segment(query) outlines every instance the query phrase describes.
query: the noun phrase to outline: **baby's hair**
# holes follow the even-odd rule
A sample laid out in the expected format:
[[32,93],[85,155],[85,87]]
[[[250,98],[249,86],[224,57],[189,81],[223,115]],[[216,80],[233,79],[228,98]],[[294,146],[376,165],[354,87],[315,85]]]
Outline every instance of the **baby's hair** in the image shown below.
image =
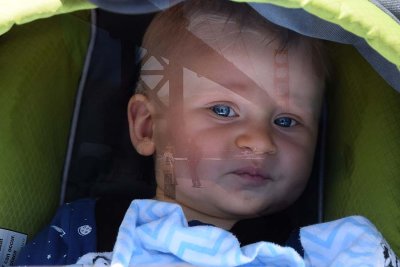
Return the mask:
[[[272,41],[278,41],[280,45],[277,52],[284,51],[290,47],[303,42],[310,46],[312,61],[316,75],[323,80],[329,77],[329,69],[323,44],[320,40],[308,37],[275,24],[271,23],[246,3],[236,3],[226,0],[188,0],[174,6],[171,8],[156,15],[149,26],[144,36],[142,47],[151,53],[155,52],[166,58],[170,55],[179,55],[180,49],[185,45],[190,45],[193,51],[200,51],[206,44],[200,42],[187,44],[189,34],[197,27],[197,30],[206,24],[214,23],[225,23],[234,22],[238,25],[238,34],[244,29],[262,32],[266,30],[271,35],[265,36],[264,40],[268,46]],[[146,90],[141,86],[136,87],[136,93],[145,93]],[[205,27],[206,31],[211,28]]]

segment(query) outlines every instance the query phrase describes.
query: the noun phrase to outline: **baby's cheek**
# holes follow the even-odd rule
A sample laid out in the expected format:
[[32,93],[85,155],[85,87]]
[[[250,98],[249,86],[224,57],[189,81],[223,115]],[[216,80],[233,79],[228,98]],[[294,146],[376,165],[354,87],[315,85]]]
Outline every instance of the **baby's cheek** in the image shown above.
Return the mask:
[[313,153],[308,150],[299,150],[288,153],[283,161],[285,162],[281,167],[284,173],[285,179],[291,189],[294,190],[302,191],[306,184],[308,180],[311,173],[312,166],[313,160]]
[[315,140],[314,135],[308,134],[303,134],[281,143],[282,144],[282,152],[284,153],[283,157],[290,163],[289,166],[291,166],[294,170],[302,172],[307,172],[307,170],[311,168],[314,155],[315,145]]
[[295,178],[290,181],[289,191],[290,199],[288,199],[289,203],[288,204],[290,205],[295,201],[298,199],[305,189],[309,179],[309,175],[303,174],[305,175],[300,175],[297,177],[293,177]]
[[213,156],[209,156],[201,158],[198,163],[197,168],[199,175],[207,179],[211,179],[217,174],[221,173],[227,164],[226,161],[215,157],[215,155]]

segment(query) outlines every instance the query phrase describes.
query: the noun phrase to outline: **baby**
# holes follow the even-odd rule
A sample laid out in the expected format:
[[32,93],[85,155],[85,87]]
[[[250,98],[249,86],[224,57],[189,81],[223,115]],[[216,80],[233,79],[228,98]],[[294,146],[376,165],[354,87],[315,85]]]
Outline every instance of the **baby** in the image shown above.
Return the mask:
[[[321,45],[319,41],[300,35],[270,23],[247,5],[223,1],[189,0],[157,15],[144,35],[141,73],[135,94],[128,104],[129,131],[133,146],[140,155],[154,157],[157,189],[154,200],[133,200],[120,228],[113,253],[88,253],[77,263],[88,264],[108,264],[112,261],[115,266],[125,266],[133,264],[159,264],[184,262],[207,266],[227,266],[244,264],[280,266],[304,266],[313,261],[311,256],[303,257],[302,245],[309,249],[307,237],[316,237],[329,227],[324,226],[302,229],[309,234],[302,237],[302,244],[287,244],[295,249],[283,248],[271,243],[261,242],[241,248],[235,237],[227,232],[240,220],[274,213],[291,205],[302,194],[310,174],[315,150],[324,84],[327,73]],[[355,238],[359,225],[371,226],[363,219],[355,217],[344,223]],[[96,251],[96,248],[79,244],[75,240],[75,255]],[[57,252],[60,258],[74,258],[66,253]],[[53,264],[67,264],[72,262],[53,260]],[[325,258],[338,256],[332,252]],[[91,233],[86,226],[84,233]],[[294,238],[299,242],[299,234]],[[75,209],[82,207],[75,204]]]
[[[223,1],[193,1],[173,8],[159,15],[153,20],[144,37],[143,46],[145,53],[140,80],[136,93],[130,100],[128,110],[131,140],[136,150],[143,156],[154,155],[157,186],[155,199],[179,204],[188,220],[199,220],[228,230],[240,219],[259,216],[281,210],[295,201],[302,192],[310,174],[318,132],[318,126],[324,83],[324,62],[318,57],[321,53],[320,43],[267,22],[247,5],[227,3]],[[173,175],[171,179],[171,165],[165,164],[173,151]]]

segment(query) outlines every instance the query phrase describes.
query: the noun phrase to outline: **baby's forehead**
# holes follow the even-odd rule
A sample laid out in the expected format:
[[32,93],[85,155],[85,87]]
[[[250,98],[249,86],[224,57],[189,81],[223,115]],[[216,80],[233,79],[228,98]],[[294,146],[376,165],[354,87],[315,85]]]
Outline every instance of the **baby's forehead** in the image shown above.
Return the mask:
[[233,45],[246,41],[250,41],[254,43],[262,43],[267,46],[275,37],[272,31],[263,24],[256,23],[250,19],[243,17],[232,16],[228,13],[221,13],[205,11],[200,11],[193,14],[187,14],[188,25],[185,29],[194,35],[206,44],[222,52]]
[[168,36],[162,40],[157,40],[165,44],[162,45],[156,44],[147,44],[150,49],[149,52],[169,60],[187,56],[187,50],[191,55],[195,55],[200,58],[205,57],[211,59],[218,57],[224,57],[229,54],[251,50],[261,49],[266,50],[275,50],[279,47],[281,42],[273,32],[272,30],[260,24],[242,21],[240,18],[232,16],[228,13],[220,13],[201,10],[193,14],[184,14],[186,21],[185,27],[179,27],[180,21],[172,19],[168,21],[171,25],[176,24],[176,36]]
[[266,28],[262,25],[251,20],[251,18],[247,18],[244,14],[241,16],[235,16],[227,12],[226,13],[201,10],[192,14],[184,14],[187,21],[187,30],[194,32],[203,33],[204,30],[210,29],[214,31],[217,30],[221,32],[228,32],[226,33],[235,32],[252,31],[256,33],[260,32],[264,32]]
[[278,26],[267,21],[249,6],[245,4],[237,4],[233,5],[224,1],[204,1],[198,1],[192,2],[188,1],[188,4],[179,5],[175,8],[168,10],[157,15],[147,30],[143,42],[144,48],[148,48],[157,54],[166,57],[176,57],[183,56],[182,51],[190,46],[192,52],[203,53],[210,47],[222,54],[228,48],[241,46],[246,40],[246,45],[262,44],[266,47],[274,41],[280,44],[286,41],[282,37],[283,30]]
[[[164,61],[168,67],[164,66],[167,70],[176,63],[183,69],[190,69],[199,76],[207,76],[207,70],[212,71],[208,78],[212,81],[220,84],[220,80],[225,74],[229,76],[229,80],[233,77],[245,77],[252,83],[257,83],[255,87],[271,87],[270,82],[264,72],[276,72],[273,65],[279,58],[279,51],[290,50],[290,54],[307,54],[307,57],[296,57],[296,61],[310,60],[309,49],[298,49],[304,46],[309,47],[308,43],[297,37],[286,39],[287,30],[267,22],[261,17],[255,18],[248,16],[249,12],[243,12],[239,10],[232,11],[204,9],[201,8],[197,10],[191,9],[180,12],[168,12],[155,19],[145,36],[144,44],[149,46],[149,55],[156,55],[156,60],[142,62],[142,71],[148,69],[156,69],[162,66],[156,61]],[[164,75],[167,79],[176,76],[175,72],[165,71]],[[149,66],[149,62],[156,62],[155,66]],[[222,67],[223,73],[216,74]],[[234,65],[234,68],[227,68],[228,65]],[[156,79],[152,82],[156,85]],[[143,78],[147,80],[148,76]]]

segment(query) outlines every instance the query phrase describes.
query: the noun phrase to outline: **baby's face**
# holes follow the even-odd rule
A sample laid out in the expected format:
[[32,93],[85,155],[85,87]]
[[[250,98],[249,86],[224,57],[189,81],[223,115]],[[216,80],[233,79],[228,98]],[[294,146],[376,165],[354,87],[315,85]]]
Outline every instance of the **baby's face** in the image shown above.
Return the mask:
[[221,39],[204,38],[212,50],[204,49],[190,55],[179,55],[179,58],[190,57],[190,66],[185,65],[183,69],[183,94],[174,85],[180,80],[179,75],[174,72],[169,77],[169,90],[160,90],[157,97],[169,108],[163,110],[153,94],[152,101],[158,111],[153,124],[154,140],[156,147],[156,171],[158,190],[164,191],[167,172],[171,172],[171,166],[165,166],[165,155],[173,154],[174,175],[176,179],[175,192],[168,196],[182,205],[213,216],[227,218],[244,218],[272,212],[290,205],[302,192],[310,174],[317,137],[317,129],[322,95],[321,80],[314,75],[309,48],[302,44],[279,52],[279,43],[273,42],[267,46],[259,32],[243,31],[232,35],[221,36]]

